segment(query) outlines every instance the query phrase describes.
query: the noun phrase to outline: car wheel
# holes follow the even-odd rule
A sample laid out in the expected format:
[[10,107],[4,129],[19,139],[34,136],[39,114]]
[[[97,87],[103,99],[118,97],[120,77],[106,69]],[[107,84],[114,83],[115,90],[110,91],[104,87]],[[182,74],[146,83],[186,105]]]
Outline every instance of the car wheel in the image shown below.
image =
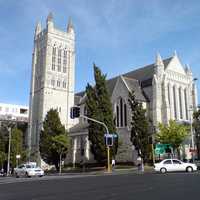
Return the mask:
[[16,178],[20,178],[19,177],[18,173],[15,173]]
[[165,168],[161,168],[160,171],[162,173],[166,173],[167,171],[167,169]]
[[191,167],[187,167],[186,170],[188,172],[192,172],[193,170],[193,168]]
[[26,171],[25,177],[26,175],[27,178],[31,178],[31,175],[30,177]]
[[39,177],[43,177],[43,175],[39,175]]

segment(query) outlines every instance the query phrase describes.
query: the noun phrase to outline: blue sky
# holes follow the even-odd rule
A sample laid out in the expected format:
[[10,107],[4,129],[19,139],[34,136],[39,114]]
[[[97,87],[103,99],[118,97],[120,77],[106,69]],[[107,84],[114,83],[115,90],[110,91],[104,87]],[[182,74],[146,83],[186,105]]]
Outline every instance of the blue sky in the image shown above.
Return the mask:
[[76,92],[83,90],[88,82],[93,83],[93,68],[92,63],[95,62],[109,78],[133,70],[137,68],[154,62],[156,53],[160,52],[162,59],[171,56],[175,49],[183,64],[191,65],[194,76],[200,79],[200,70],[199,66],[200,62],[200,0],[124,0],[31,0],[0,0],[0,36],[1,40],[0,57],[0,102],[28,105],[29,100],[33,39],[34,30],[37,21],[40,20],[44,28],[48,13],[52,11],[54,15],[54,22],[56,27],[66,31],[67,21],[71,15],[74,24],[76,35]]

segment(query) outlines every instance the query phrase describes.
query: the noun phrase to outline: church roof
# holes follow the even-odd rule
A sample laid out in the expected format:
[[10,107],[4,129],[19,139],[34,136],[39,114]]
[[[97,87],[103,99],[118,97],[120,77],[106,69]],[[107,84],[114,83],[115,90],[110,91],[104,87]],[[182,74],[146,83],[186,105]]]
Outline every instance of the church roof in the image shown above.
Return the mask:
[[[74,103],[75,105],[79,104],[80,101],[82,96],[78,93],[79,94],[75,94],[74,99]],[[83,92],[83,94],[84,94],[84,93]]]
[[[124,74],[122,75],[124,76],[136,79],[142,82],[143,81],[153,78],[154,70],[155,63],[154,65],[154,63],[149,65],[148,65],[138,69],[132,71]],[[171,60],[172,60],[173,57],[169,57],[171,58],[168,58],[164,60],[163,59],[164,67],[166,68]]]
[[142,91],[139,83],[138,80],[126,77],[123,77],[124,81],[125,81],[127,86],[130,91],[134,91],[135,95],[137,100],[144,101],[148,100],[144,97],[144,95]]
[[[147,65],[143,67],[118,76],[112,78],[106,81],[109,94],[113,95],[112,94],[118,78],[121,76],[123,76],[131,90],[135,90],[136,91],[140,84],[142,88],[149,86],[151,86],[154,73],[154,68],[155,64],[153,63],[154,64]],[[168,58],[163,60],[164,66],[164,68],[166,68],[170,62],[173,58],[174,57],[170,57]],[[135,96],[142,100],[144,97],[140,89],[140,91],[136,92],[139,94]],[[75,94],[78,96],[79,96],[83,97],[85,93],[84,91],[80,92]],[[138,81],[134,81],[134,79],[136,80]],[[139,80],[139,84],[138,82]]]

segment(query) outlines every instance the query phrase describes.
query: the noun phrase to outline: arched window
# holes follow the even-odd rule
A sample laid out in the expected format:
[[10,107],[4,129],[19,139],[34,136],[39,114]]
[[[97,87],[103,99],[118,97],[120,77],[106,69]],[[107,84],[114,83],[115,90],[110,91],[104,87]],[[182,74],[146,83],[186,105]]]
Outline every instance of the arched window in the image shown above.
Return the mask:
[[120,127],[123,127],[124,123],[123,122],[124,117],[123,114],[123,102],[121,97],[120,100]]
[[61,56],[62,50],[60,48],[58,51],[58,72],[61,72]]
[[63,58],[63,73],[66,73],[67,71],[67,51],[65,48]]
[[179,101],[180,115],[180,119],[183,119],[183,114],[182,105],[181,92],[181,87],[179,87]]
[[177,109],[176,102],[177,104],[176,99],[176,89],[174,85],[173,88],[173,92],[174,106],[174,118],[177,119]]
[[186,120],[190,119],[188,117],[188,108],[187,95],[187,91],[185,87],[184,92],[185,106]]
[[124,102],[124,125],[127,126],[127,106]]
[[56,47],[54,45],[52,53],[52,70],[55,71],[55,67],[56,57]]
[[127,106],[124,100],[120,97],[117,101],[116,108],[116,116],[115,123],[116,127],[126,127],[127,125]]
[[116,109],[117,116],[116,121],[116,126],[119,127],[119,106],[117,104]]

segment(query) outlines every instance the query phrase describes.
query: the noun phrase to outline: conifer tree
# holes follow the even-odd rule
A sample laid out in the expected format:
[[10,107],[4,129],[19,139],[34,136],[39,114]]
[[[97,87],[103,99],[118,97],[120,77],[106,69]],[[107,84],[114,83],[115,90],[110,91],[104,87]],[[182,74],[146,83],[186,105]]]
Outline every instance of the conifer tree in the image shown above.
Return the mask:
[[[95,85],[93,88],[89,83],[86,88],[87,101],[86,99],[87,116],[102,122],[105,123],[108,128],[110,134],[115,133],[116,129],[114,124],[113,117],[112,106],[106,84],[106,75],[102,74],[100,69],[94,64],[94,71]],[[89,139],[91,142],[91,151],[93,154],[95,159],[99,162],[105,162],[106,160],[106,147],[104,139],[104,134],[106,134],[106,132],[105,128],[101,125],[91,121],[87,121],[89,122]],[[112,149],[112,154],[116,154],[117,150],[117,139]]]
[[129,93],[129,99],[128,99],[131,110],[131,137],[130,139],[135,148],[141,156],[142,157],[144,161],[146,161],[148,156],[148,141],[149,137],[148,126],[148,121],[145,115],[146,111],[142,106],[142,103],[141,103],[137,101],[135,96],[134,91],[133,91]]
[[54,164],[58,172],[59,169],[60,155],[56,150],[54,146],[53,138],[58,135],[62,135],[66,134],[65,128],[61,123],[57,110],[51,109],[50,109],[47,114],[43,123],[43,130],[41,131],[40,142],[40,153],[43,160],[49,164]]

